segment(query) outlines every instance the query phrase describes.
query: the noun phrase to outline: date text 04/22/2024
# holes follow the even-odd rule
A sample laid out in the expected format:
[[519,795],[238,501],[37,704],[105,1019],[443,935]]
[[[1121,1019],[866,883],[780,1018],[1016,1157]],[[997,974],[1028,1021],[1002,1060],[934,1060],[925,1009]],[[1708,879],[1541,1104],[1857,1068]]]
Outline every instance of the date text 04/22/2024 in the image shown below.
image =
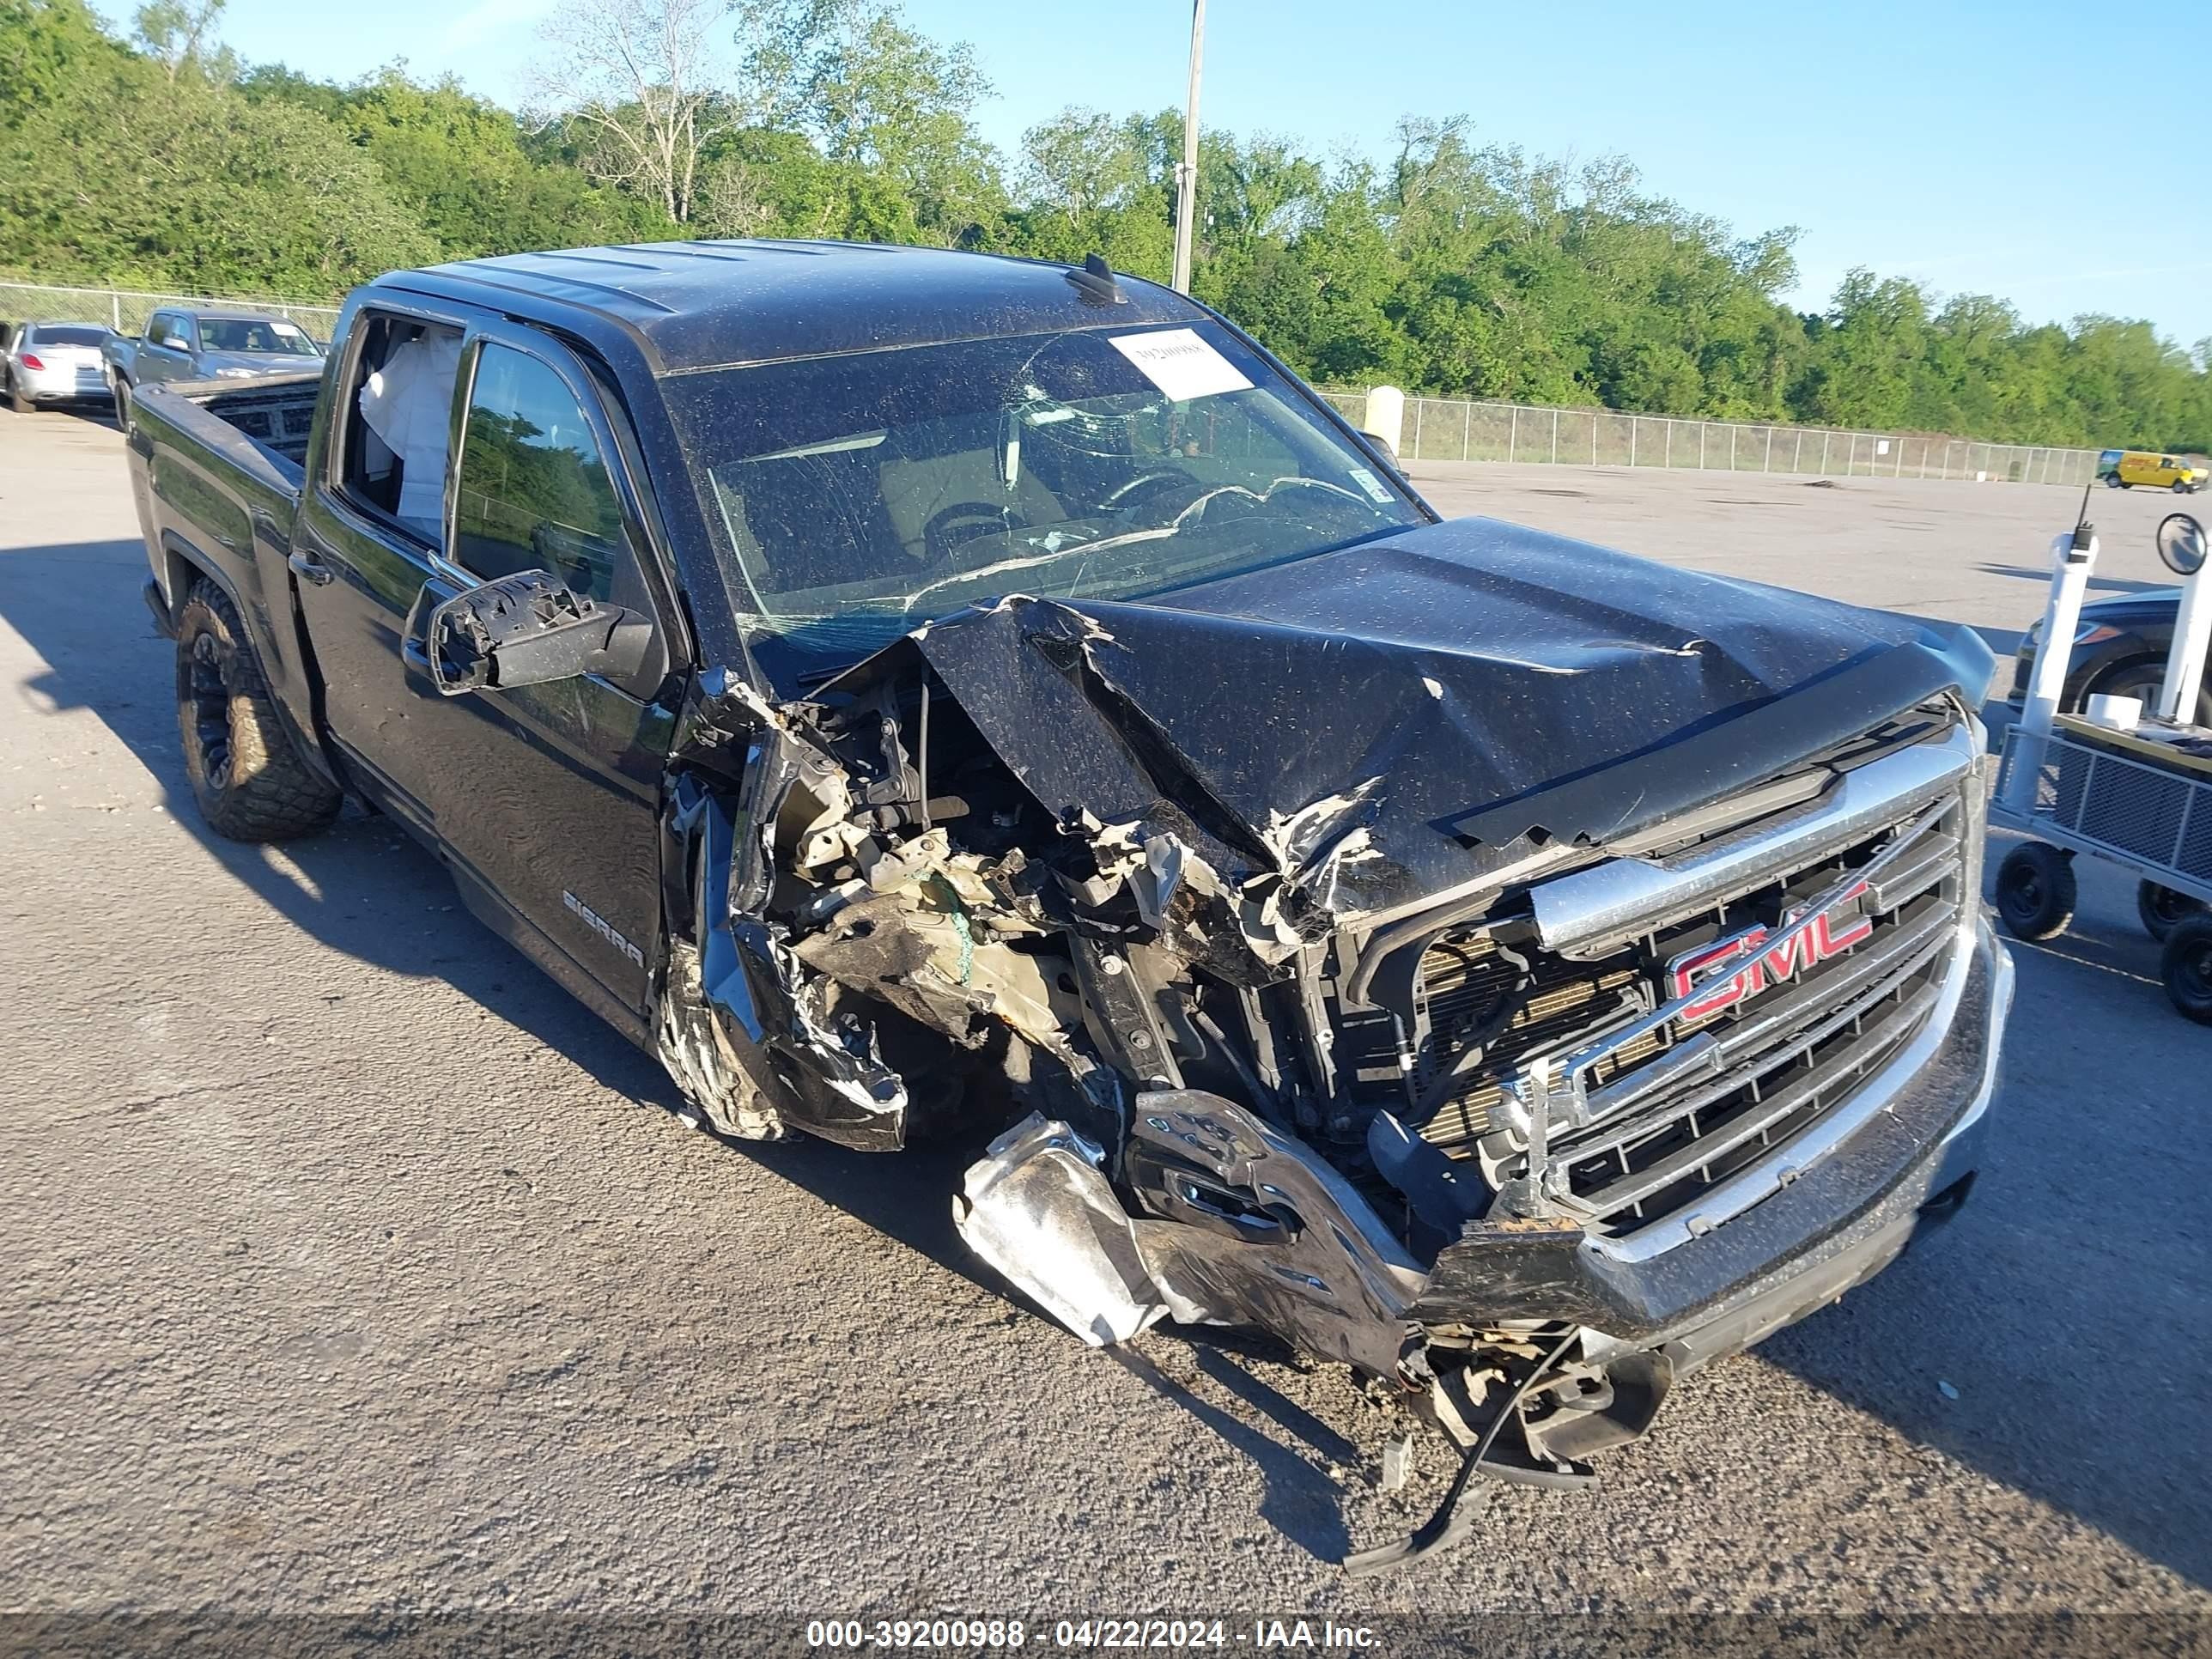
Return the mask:
[[1147,1618],[1061,1620],[1050,1624],[1021,1620],[941,1618],[888,1620],[836,1620],[808,1621],[804,1636],[809,1647],[833,1649],[890,1648],[951,1650],[1018,1649],[1030,1645],[1088,1650],[1161,1649],[1339,1650],[1371,1651],[1381,1646],[1376,1633],[1365,1626],[1304,1619],[1255,1619],[1245,1620]]

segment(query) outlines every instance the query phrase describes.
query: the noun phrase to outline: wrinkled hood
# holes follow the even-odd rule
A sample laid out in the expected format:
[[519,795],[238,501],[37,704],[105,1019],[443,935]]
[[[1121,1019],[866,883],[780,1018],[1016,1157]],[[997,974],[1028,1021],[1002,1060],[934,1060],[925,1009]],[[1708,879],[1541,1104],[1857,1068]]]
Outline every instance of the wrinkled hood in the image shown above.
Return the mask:
[[1171,830],[1232,883],[1277,872],[1320,908],[1340,915],[1395,908],[1467,884],[1540,836],[1597,844],[1741,788],[1952,687],[1978,704],[1992,663],[1978,635],[1723,577],[1671,568],[1496,520],[1465,518],[1135,603],[1006,599],[927,625],[846,677],[870,679],[906,653],[919,653],[1025,785],[1064,822],[1135,823]]

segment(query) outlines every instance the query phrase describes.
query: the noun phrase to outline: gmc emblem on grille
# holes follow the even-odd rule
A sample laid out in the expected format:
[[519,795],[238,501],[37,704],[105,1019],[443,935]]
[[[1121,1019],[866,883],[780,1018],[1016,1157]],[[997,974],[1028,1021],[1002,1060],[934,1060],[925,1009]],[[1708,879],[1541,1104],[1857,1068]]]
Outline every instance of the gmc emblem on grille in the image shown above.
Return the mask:
[[[1679,1018],[1690,1023],[1742,1002],[1863,943],[1873,933],[1873,918],[1863,915],[1838,932],[1832,923],[1836,910],[1868,893],[1869,884],[1863,879],[1841,893],[1805,928],[1771,950],[1764,948],[1773,930],[1762,925],[1681,953],[1666,965],[1664,981],[1668,1001],[1686,996],[1702,984],[1712,988],[1680,1010]],[[1802,915],[1784,916],[1784,928],[1802,920]]]

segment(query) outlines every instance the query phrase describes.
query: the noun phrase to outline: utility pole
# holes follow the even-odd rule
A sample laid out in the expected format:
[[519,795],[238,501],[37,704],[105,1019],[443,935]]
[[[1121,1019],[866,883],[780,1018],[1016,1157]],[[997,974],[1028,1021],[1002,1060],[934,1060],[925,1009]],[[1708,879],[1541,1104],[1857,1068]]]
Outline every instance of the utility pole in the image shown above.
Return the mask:
[[1188,294],[1191,282],[1198,167],[1199,110],[1206,0],[1194,0],[1187,100],[1183,129],[1183,157],[1177,171],[1177,206],[1171,286],[1178,292]]

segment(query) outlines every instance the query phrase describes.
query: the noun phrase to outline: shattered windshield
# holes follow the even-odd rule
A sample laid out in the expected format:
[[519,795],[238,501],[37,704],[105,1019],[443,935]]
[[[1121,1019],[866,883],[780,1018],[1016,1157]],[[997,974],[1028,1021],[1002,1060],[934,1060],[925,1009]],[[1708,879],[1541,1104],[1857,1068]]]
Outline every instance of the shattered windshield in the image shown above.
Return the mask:
[[923,621],[995,595],[1124,599],[1303,556],[1424,522],[1414,505],[1315,414],[1302,395],[1218,324],[1079,330],[720,369],[671,377],[665,388],[728,539],[747,629],[802,656],[851,661]]

